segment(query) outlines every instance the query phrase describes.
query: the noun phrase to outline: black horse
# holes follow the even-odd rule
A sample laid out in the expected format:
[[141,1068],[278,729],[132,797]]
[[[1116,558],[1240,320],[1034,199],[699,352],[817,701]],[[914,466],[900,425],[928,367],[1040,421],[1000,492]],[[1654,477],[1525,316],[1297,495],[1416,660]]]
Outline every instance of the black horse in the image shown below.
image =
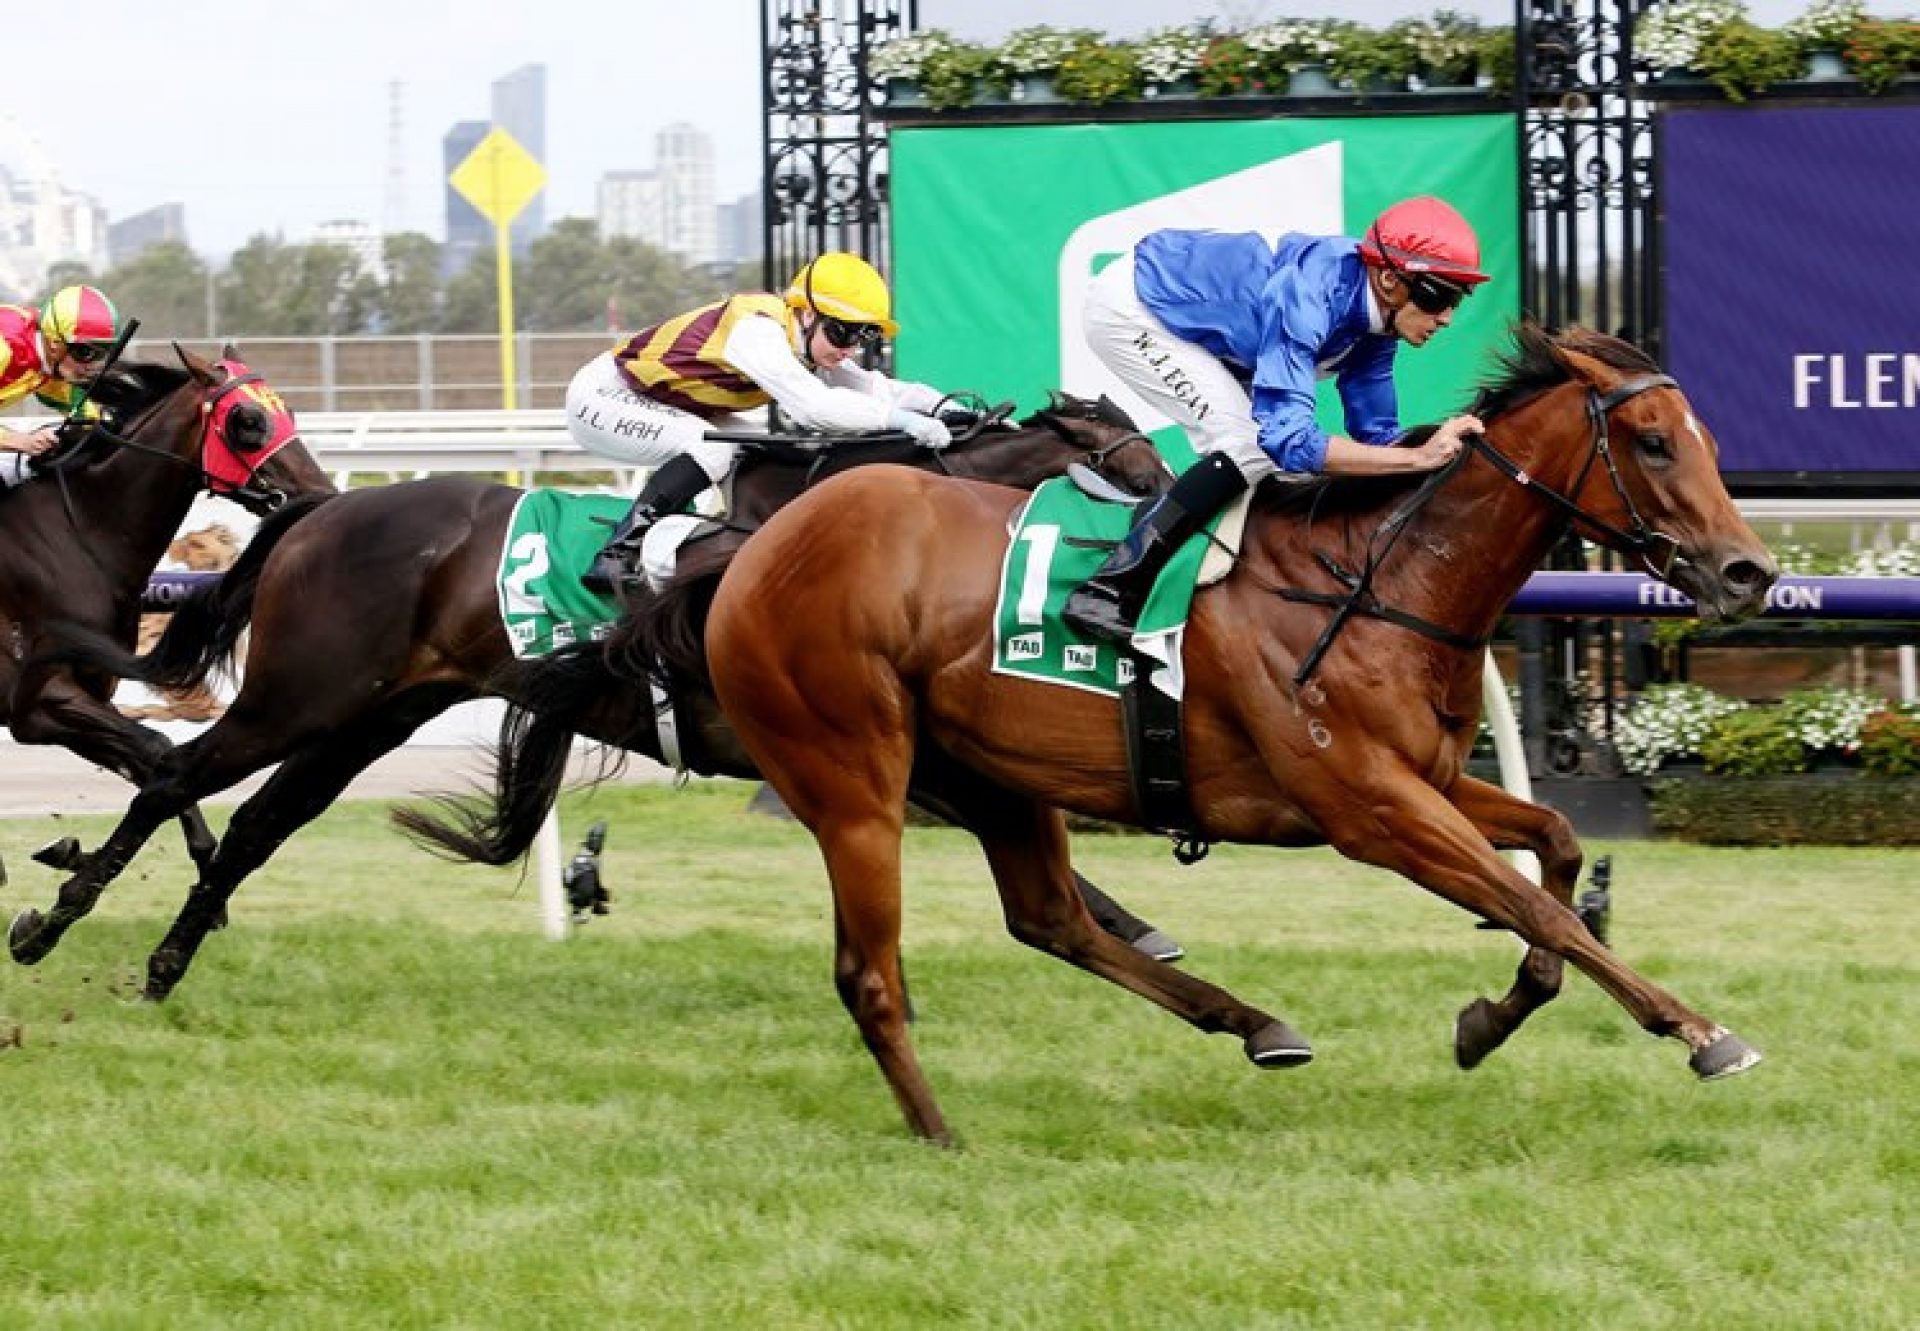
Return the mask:
[[[38,475],[0,495],[0,718],[20,743],[60,745],[140,786],[149,781],[172,744],[161,734],[120,715],[109,703],[116,681],[108,672],[35,660],[53,623],[81,624],[108,641],[128,648],[136,640],[143,590],[200,491],[210,488],[263,515],[293,497],[329,496],[335,487],[297,439],[264,453],[275,434],[270,392],[235,393],[258,382],[231,355],[214,364],[180,350],[181,366],[132,362],[113,369],[94,385],[90,398],[104,413],[91,427],[74,423],[71,441],[41,462]],[[199,863],[210,857],[215,842],[196,810],[180,810],[190,850]]]
[[[261,526],[241,559],[220,582],[184,603],[154,650],[140,659],[97,634],[70,634],[52,660],[166,687],[190,687],[232,656],[244,627],[252,628],[240,693],[219,721],[159,764],[103,847],[80,861],[50,912],[24,911],[9,930],[14,959],[36,962],[85,914],[160,823],[196,801],[277,762],[281,767],[261,790],[241,806],[167,936],[149,960],[147,997],[162,999],[176,986],[231,894],[291,835],[330,806],[354,777],[448,706],[487,694],[560,708],[563,728],[658,760],[664,756],[655,698],[602,667],[593,693],[563,698],[530,686],[535,678],[551,680],[604,655],[602,644],[581,644],[555,663],[516,660],[500,614],[496,573],[520,489],[464,477],[442,477],[347,493],[317,506],[296,502]],[[829,454],[772,449],[749,455],[732,485],[728,539],[737,540],[812,484],[851,466],[890,460],[1030,488],[1076,462],[1094,467],[1137,494],[1152,493],[1169,479],[1155,449],[1115,408],[1065,399],[1018,427],[995,421],[941,453],[892,443],[848,446]],[[694,691],[673,707],[688,765],[704,774],[757,776],[711,697]],[[1092,905],[1137,944],[1149,928],[1097,893]],[[517,833],[491,841],[481,859],[506,864],[526,851]],[[557,776],[519,807],[536,828],[561,783]]]

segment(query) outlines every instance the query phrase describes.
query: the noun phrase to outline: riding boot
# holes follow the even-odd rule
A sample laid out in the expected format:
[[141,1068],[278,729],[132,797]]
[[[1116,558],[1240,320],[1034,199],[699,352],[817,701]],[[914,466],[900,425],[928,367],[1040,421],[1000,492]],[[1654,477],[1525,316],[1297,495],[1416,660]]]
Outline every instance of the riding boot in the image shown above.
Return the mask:
[[647,533],[660,518],[682,511],[696,497],[713,484],[705,470],[690,455],[676,455],[655,470],[580,582],[591,591],[610,595],[618,585],[638,576],[640,549]]
[[1238,467],[1224,452],[1207,453],[1164,494],[1151,502],[1095,575],[1070,593],[1063,610],[1064,622],[1083,635],[1120,643],[1128,642],[1157,578],[1174,553],[1247,487]]

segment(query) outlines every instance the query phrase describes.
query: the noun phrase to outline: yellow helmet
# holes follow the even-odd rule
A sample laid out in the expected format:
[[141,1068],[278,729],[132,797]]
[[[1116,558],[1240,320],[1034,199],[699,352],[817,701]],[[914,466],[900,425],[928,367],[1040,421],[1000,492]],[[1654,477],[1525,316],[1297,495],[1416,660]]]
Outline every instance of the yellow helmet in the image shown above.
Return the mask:
[[797,309],[810,309],[826,317],[850,323],[876,325],[888,338],[898,334],[898,325],[891,317],[891,298],[884,277],[866,261],[848,252],[824,253],[803,267],[790,284],[785,296],[787,304]]

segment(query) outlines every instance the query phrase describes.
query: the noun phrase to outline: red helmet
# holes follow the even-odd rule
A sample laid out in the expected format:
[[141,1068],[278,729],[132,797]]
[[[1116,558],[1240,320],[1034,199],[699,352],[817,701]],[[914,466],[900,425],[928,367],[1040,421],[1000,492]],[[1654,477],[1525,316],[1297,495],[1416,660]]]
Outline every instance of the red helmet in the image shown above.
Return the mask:
[[1465,218],[1445,201],[1431,196],[1417,196],[1392,205],[1380,214],[1358,245],[1364,263],[1404,273],[1424,274],[1468,288],[1490,279],[1479,267],[1480,253],[1478,238]]

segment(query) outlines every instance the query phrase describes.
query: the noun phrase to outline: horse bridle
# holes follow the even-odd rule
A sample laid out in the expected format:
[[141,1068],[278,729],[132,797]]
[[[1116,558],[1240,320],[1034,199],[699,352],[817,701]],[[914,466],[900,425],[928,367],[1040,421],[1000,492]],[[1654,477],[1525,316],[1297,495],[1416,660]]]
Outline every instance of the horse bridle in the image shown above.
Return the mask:
[[[1629,378],[1604,395],[1590,385],[1587,389],[1586,411],[1591,431],[1589,454],[1567,495],[1541,483],[1491,444],[1484,434],[1469,435],[1462,441],[1515,482],[1564,510],[1574,521],[1599,534],[1610,548],[1638,558],[1648,573],[1662,580],[1668,579],[1679,557],[1680,545],[1675,537],[1655,530],[1644,519],[1625,484],[1608,439],[1608,418],[1612,410],[1642,393],[1659,388],[1678,388],[1674,378],[1658,373]],[[1624,529],[1595,516],[1571,497],[1582,491],[1596,461],[1604,462],[1613,488],[1629,519],[1630,528]]]
[[[1647,390],[1678,387],[1669,375],[1654,373],[1627,379],[1605,394],[1588,385],[1585,411],[1590,425],[1589,454],[1569,492],[1581,493],[1597,459],[1605,463],[1612,485],[1632,524],[1627,530],[1594,515],[1573,498],[1539,482],[1480,433],[1463,437],[1465,448],[1455,461],[1435,472],[1385,520],[1369,539],[1367,560],[1357,572],[1348,570],[1323,552],[1316,556],[1323,567],[1348,589],[1344,595],[1293,588],[1268,588],[1286,600],[1332,608],[1335,613],[1296,671],[1293,683],[1304,687],[1348,620],[1357,615],[1377,619],[1465,651],[1485,648],[1487,639],[1469,637],[1383,603],[1372,592],[1372,579],[1413,518],[1465,462],[1469,450],[1479,453],[1511,480],[1566,512],[1574,521],[1601,535],[1610,547],[1638,557],[1651,575],[1666,581],[1679,557],[1679,541],[1654,529],[1644,519],[1626,487],[1608,439],[1608,419],[1612,410]],[[1664,557],[1656,559],[1653,552],[1664,549]]]
[[[259,479],[256,471],[249,470],[247,482],[226,491],[214,491],[204,460],[208,438],[216,431],[211,408],[227,393],[246,384],[261,381],[257,374],[235,377],[206,391],[202,401],[199,447],[193,460],[115,432],[100,417],[84,423],[86,428],[57,456],[47,461],[42,469],[53,472],[61,484],[63,498],[70,520],[75,520],[64,474],[96,441],[147,455],[166,462],[199,471],[202,489],[232,499],[257,516],[265,516],[286,505],[288,493]],[[165,405],[165,398],[149,404],[128,427],[134,429]],[[222,425],[221,438],[226,443]]]

